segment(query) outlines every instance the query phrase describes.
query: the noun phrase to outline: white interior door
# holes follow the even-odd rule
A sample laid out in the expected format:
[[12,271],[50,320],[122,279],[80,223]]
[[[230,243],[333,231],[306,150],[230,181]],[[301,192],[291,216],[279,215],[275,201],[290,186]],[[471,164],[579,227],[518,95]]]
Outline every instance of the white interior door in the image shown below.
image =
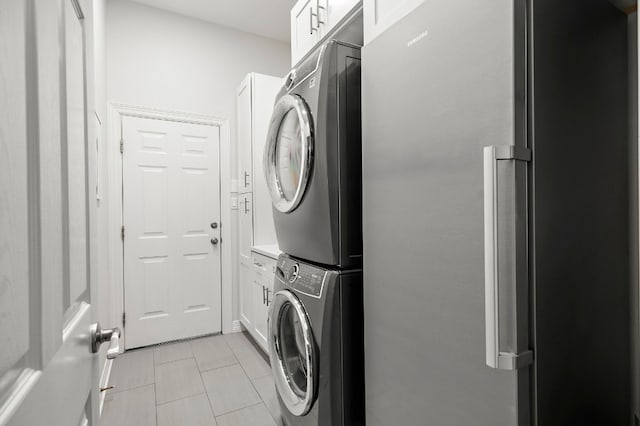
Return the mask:
[[219,127],[138,117],[124,117],[122,125],[123,143],[124,300],[126,317],[125,346],[131,348],[202,335],[221,331],[220,194],[219,152],[220,140]]
[[92,300],[94,293],[90,279],[90,242],[91,228],[88,189],[93,182],[91,157],[87,149],[87,138],[94,130],[88,127],[87,101],[92,98],[88,90],[86,36],[91,24],[82,17],[91,15],[91,3],[87,1],[7,0],[0,3],[0,342],[0,423],[19,426],[38,425],[71,426],[88,424],[97,425],[97,355],[91,353],[89,330],[93,317]]

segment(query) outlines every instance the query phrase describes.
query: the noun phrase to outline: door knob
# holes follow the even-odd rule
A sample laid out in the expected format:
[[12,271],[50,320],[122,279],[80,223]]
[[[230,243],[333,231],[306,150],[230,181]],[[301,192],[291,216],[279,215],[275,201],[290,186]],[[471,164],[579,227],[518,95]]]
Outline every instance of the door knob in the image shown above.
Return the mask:
[[217,245],[219,241],[217,237],[213,237],[212,239],[211,237],[211,244],[213,245]]
[[210,225],[210,226],[212,229],[216,229],[218,227],[218,223],[216,222],[212,222]]
[[120,332],[120,328],[106,329],[102,329],[99,323],[94,323],[90,328],[91,347],[92,353],[97,353],[101,344],[106,342],[110,342],[107,352],[107,358],[110,359],[116,358],[120,352],[119,344]]

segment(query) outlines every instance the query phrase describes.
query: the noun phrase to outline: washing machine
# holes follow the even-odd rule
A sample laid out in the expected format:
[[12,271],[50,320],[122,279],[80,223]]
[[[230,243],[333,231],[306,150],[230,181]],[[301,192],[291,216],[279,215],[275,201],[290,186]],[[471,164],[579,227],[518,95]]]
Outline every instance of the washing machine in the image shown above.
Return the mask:
[[328,40],[287,75],[284,86],[277,96],[268,133],[264,155],[264,169],[273,205],[275,228],[280,250],[306,261],[343,268],[360,267],[362,262],[361,151],[361,94],[360,51],[359,47],[335,40]]
[[268,333],[271,367],[281,408],[283,424],[287,426],[358,426],[364,425],[363,301],[362,284],[362,271],[358,269],[348,271],[318,267],[283,254],[278,258],[273,300],[270,306]]

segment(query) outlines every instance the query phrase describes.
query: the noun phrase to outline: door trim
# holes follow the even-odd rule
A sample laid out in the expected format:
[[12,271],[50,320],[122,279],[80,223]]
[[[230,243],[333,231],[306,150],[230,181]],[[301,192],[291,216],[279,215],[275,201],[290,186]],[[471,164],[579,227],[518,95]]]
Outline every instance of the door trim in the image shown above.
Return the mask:
[[233,304],[231,232],[231,160],[230,137],[230,119],[178,111],[172,111],[143,106],[114,102],[108,102],[108,132],[106,148],[109,174],[108,185],[109,204],[108,208],[109,232],[108,240],[109,248],[109,267],[112,301],[112,316],[123,333],[124,340],[126,343],[126,329],[122,323],[122,314],[124,310],[124,271],[123,246],[121,238],[121,231],[123,224],[122,196],[123,188],[122,176],[123,168],[120,146],[122,121],[124,117],[132,117],[163,120],[204,125],[215,126],[220,129],[220,151],[219,161],[220,185],[221,237],[224,244],[221,245],[221,294],[222,332],[225,334],[233,332],[233,321],[232,314]]

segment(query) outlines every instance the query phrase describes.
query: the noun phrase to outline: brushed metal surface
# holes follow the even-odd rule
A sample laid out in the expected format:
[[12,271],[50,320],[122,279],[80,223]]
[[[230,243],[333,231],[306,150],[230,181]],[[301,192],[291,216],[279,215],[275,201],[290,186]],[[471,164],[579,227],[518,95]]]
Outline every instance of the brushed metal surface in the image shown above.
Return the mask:
[[522,112],[524,99],[520,94],[524,62],[516,60],[516,6],[523,2],[482,0],[469,9],[468,4],[443,0],[428,1],[363,48],[363,166],[363,210],[367,425],[376,426],[395,424],[456,425],[524,425],[529,402],[528,394],[518,399],[519,390],[528,388],[528,370],[504,371],[489,369],[485,364],[483,194],[483,146],[511,145],[519,141],[516,114]]

